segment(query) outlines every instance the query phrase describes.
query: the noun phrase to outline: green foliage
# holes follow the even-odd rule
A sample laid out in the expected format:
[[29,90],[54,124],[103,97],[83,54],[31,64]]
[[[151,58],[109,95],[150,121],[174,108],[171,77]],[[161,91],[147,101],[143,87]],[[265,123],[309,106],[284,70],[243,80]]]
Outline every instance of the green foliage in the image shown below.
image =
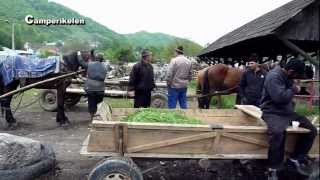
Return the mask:
[[[235,95],[223,95],[225,96],[221,96],[221,108],[224,109],[229,109],[234,108],[236,97]],[[211,106],[216,107],[217,105],[217,96],[213,96],[215,97],[212,97],[210,104]]]
[[174,49],[178,46],[183,46],[185,50],[185,55],[190,56],[195,56],[201,51],[202,47],[199,45],[189,40],[184,39],[160,33],[150,33],[143,31],[132,34],[129,34],[125,35],[128,39],[131,44],[135,47],[135,51],[140,53],[142,49],[147,48],[151,50],[153,54],[153,58],[154,62],[159,61],[165,62],[169,62],[171,58],[175,57],[175,53]]
[[314,106],[311,108],[310,109],[306,103],[301,104],[303,103],[298,103],[300,104],[296,104],[295,108],[295,112],[296,112],[300,115],[304,116],[319,115],[319,106]]
[[109,104],[110,104],[112,108],[132,108],[133,106],[133,101],[132,99],[122,98],[113,98],[108,97],[104,98],[104,101]]
[[[118,61],[126,61],[130,62],[138,60],[140,51],[145,48],[149,48],[153,53],[154,61],[159,61],[168,62],[174,55],[174,49],[179,45],[183,45],[187,56],[194,56],[198,54],[202,47],[191,41],[160,33],[149,33],[144,31],[132,34],[123,35],[115,32],[89,18],[85,17],[70,9],[59,4],[46,0],[16,0],[8,1],[2,0],[0,3],[0,19],[4,19],[15,23],[15,41],[17,49],[22,49],[24,42],[29,42],[33,45],[41,45],[44,41],[51,42],[55,42],[64,41],[66,47],[63,47],[63,53],[78,50],[88,50],[92,48],[90,45],[95,44],[98,51],[104,52],[106,58],[116,63]],[[72,18],[85,18],[86,25],[73,26],[61,25],[62,26],[27,25],[24,21],[25,15],[31,15],[37,18],[45,19]],[[11,26],[12,25],[0,20],[0,46],[11,47]]]
[[[128,44],[128,41],[121,35],[107,28],[88,18],[82,16],[76,12],[61,5],[53,2],[49,2],[46,0],[13,0],[11,1],[0,1],[0,19],[7,19],[10,21],[14,21],[16,25],[16,29],[21,36],[16,37],[17,45],[21,47],[19,41],[23,42],[40,43],[46,41],[48,42],[62,40],[64,41],[72,39],[80,39],[89,42],[93,42],[97,41],[102,47],[106,48],[111,46],[115,43]],[[27,25],[24,21],[25,15],[32,15],[36,18],[84,18],[87,25],[71,26],[59,26]],[[7,24],[0,20],[0,44],[11,48],[11,24]]]
[[188,89],[189,89],[195,92],[197,87],[197,80],[191,80],[188,85]]
[[139,110],[123,118],[121,121],[130,122],[139,122],[156,123],[160,123],[179,124],[201,124],[201,121],[195,118],[189,117],[187,117],[175,111],[166,110],[162,109],[157,109],[147,108],[149,109],[145,109]]
[[53,53],[48,49],[41,49],[40,52],[40,57],[42,58],[46,58],[50,56],[57,55]]

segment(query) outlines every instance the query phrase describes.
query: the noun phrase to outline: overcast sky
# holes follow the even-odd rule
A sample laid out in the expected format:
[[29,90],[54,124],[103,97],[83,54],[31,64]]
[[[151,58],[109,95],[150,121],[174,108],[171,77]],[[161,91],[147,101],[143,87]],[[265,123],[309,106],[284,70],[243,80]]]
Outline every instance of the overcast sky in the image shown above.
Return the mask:
[[143,30],[150,32],[160,32],[192,40],[202,45],[211,43],[223,35],[248,22],[286,3],[291,0],[52,0],[70,8],[78,12],[82,15],[89,17],[98,22],[119,33],[132,33]]

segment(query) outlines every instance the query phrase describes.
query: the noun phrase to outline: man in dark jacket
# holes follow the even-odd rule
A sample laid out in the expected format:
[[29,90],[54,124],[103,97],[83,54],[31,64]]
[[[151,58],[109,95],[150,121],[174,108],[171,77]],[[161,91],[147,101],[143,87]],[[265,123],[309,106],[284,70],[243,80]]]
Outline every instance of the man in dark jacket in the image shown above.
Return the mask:
[[134,108],[139,108],[141,107],[145,108],[150,107],[151,101],[151,92],[155,87],[154,77],[154,73],[153,68],[151,64],[152,54],[149,50],[146,49],[142,51],[141,56],[141,61],[137,63],[134,65],[130,74],[129,85],[129,95],[133,95],[133,91],[134,93]]
[[249,59],[248,64],[248,69],[243,73],[239,86],[239,94],[241,98],[242,102],[242,104],[259,106],[264,82],[267,72],[262,69],[260,69],[258,62],[258,57],[256,54],[252,54]]
[[[97,104],[103,101],[105,88],[105,84],[104,82],[107,72],[105,65],[102,63],[103,59],[103,55],[101,54],[97,54],[92,61],[91,61],[87,63],[83,63],[81,58],[78,60],[80,60],[82,65],[86,68],[87,72],[87,78],[85,82],[85,89],[88,99],[88,110],[92,119],[94,116],[97,110]],[[78,56],[82,56],[80,52],[78,52]]]
[[269,72],[266,77],[260,106],[263,113],[262,118],[266,123],[268,128],[269,142],[268,158],[269,164],[269,179],[273,180],[277,179],[277,172],[281,167],[284,156],[285,150],[286,128],[294,121],[300,122],[300,127],[302,127],[310,130],[310,132],[305,134],[299,134],[299,138],[297,141],[294,152],[288,160],[288,165],[296,169],[300,174],[307,175],[308,173],[308,169],[305,165],[307,153],[309,152],[317,133],[316,129],[305,116],[301,116],[294,112],[293,98],[295,93],[297,93],[301,90],[299,86],[294,85],[293,79],[301,77],[304,73],[305,65],[303,61],[296,59],[292,59],[286,64],[284,68],[277,67]]

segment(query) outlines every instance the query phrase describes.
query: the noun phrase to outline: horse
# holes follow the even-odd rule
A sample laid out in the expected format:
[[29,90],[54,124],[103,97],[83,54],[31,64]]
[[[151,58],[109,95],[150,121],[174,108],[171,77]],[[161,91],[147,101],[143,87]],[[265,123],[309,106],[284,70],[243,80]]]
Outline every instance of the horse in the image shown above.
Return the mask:
[[[63,55],[59,60],[59,65],[60,69],[59,73],[50,73],[42,77],[38,78],[15,79],[7,85],[4,85],[2,74],[0,74],[0,96],[14,90],[20,85],[26,85],[31,84],[50,78],[56,77],[66,73],[75,72],[82,66],[78,58],[77,52],[74,52],[67,55]],[[67,78],[63,79],[59,79],[42,84],[33,88],[44,89],[57,89],[57,108],[56,121],[59,126],[69,126],[70,122],[65,114],[64,105],[64,100],[66,89],[71,83],[71,78]],[[17,126],[16,120],[13,116],[10,105],[13,95],[5,97],[1,100],[1,105],[2,115],[4,114],[8,127],[9,128],[13,128]],[[94,51],[88,52],[90,51],[81,51],[81,55],[82,59],[86,62],[94,56]]]
[[[212,96],[218,94],[227,94],[236,93],[238,89],[238,85],[243,72],[243,70],[236,68],[230,67],[224,64],[215,64],[199,71],[198,73],[197,80],[197,88],[198,102],[199,108],[204,109],[209,109],[209,106]],[[238,98],[237,96],[237,101],[239,101]]]
[[[237,93],[241,77],[244,71],[238,68],[230,67],[224,64],[215,64],[199,71],[198,73],[197,80],[198,107],[202,109],[209,109],[209,107],[212,96],[217,95],[225,95],[235,93]],[[305,73],[303,75],[302,79],[312,79],[314,75],[313,69],[311,65],[306,65],[305,69]],[[259,67],[267,72],[276,67],[268,64],[260,64]],[[305,90],[307,89],[303,88],[299,95],[309,95],[311,94]],[[236,104],[241,104],[241,97],[237,94],[236,100]]]

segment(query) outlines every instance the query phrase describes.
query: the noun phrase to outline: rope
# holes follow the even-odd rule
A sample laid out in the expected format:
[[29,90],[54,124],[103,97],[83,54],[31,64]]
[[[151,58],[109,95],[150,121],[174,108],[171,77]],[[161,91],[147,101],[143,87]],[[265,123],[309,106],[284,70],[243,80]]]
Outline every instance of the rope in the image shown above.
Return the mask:
[[33,101],[28,104],[27,104],[23,106],[19,107],[19,109],[23,109],[28,107],[34,104],[39,101],[40,97],[37,98]]
[[23,96],[24,96],[24,92],[20,92],[18,96],[20,96],[20,98],[19,102],[16,107],[14,111],[13,112],[13,116],[15,114],[21,104]]

